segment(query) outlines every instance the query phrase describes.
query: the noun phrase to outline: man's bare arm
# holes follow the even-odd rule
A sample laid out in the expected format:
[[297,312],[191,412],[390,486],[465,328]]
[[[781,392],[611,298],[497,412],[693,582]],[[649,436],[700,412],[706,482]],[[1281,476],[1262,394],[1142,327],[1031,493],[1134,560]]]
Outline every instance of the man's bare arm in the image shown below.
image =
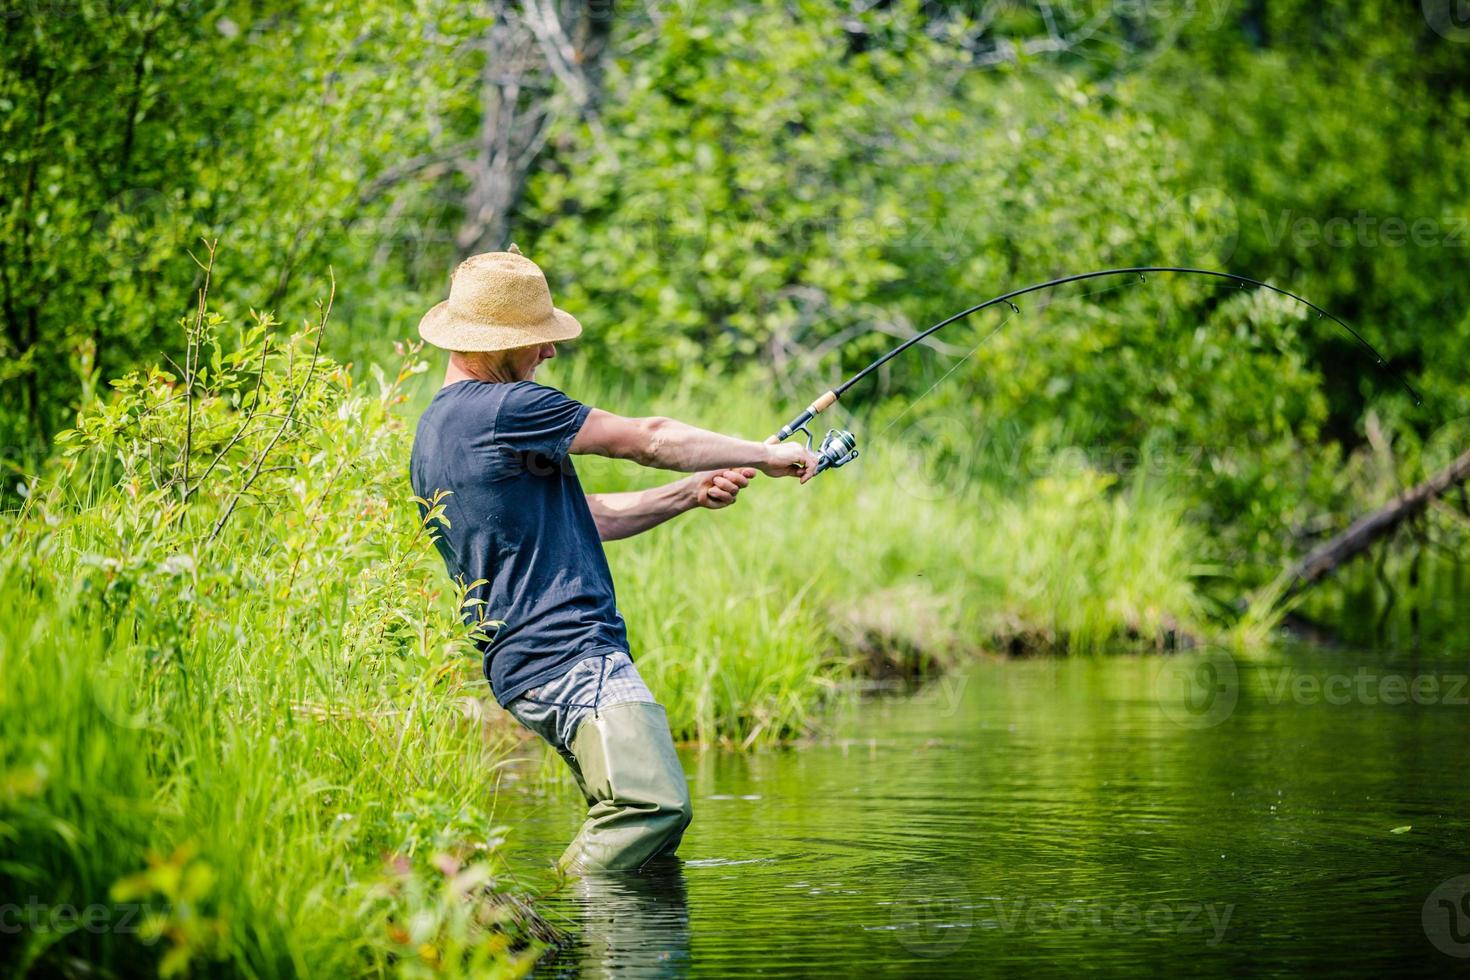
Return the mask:
[[629,537],[641,533],[695,507],[718,509],[734,503],[738,492],[756,475],[753,469],[728,469],[696,474],[662,486],[646,490],[615,493],[590,494],[586,497],[602,541],[609,541]]
[[815,475],[816,459],[808,449],[795,443],[767,444],[719,434],[664,417],[627,418],[593,408],[569,448],[573,454],[593,454],[631,460],[645,466],[687,472],[696,472],[735,467],[752,467],[770,476],[799,476],[803,483]]

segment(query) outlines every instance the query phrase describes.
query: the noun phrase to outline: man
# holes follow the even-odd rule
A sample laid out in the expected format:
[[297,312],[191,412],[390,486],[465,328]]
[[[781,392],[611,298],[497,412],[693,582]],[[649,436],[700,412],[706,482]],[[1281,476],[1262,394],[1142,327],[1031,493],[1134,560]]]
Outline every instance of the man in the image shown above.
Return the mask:
[[[565,869],[634,869],[675,851],[692,814],[688,790],[664,713],[636,671],[601,542],[639,534],[689,509],[728,507],[757,472],[806,480],[815,474],[816,458],[799,444],[768,445],[706,431],[666,418],[626,418],[587,406],[533,380],[539,364],[555,355],[555,344],[581,334],[576,319],[554,307],[542,270],[512,249],[472,256],[455,269],[448,300],[429,310],[419,325],[423,339],[452,353],[444,384],[418,423],[410,469],[414,492],[425,500],[449,490],[437,544],[451,576],[466,584],[483,581],[470,595],[484,602],[472,614],[488,623],[483,667],[499,704],[562,754],[588,801],[588,819],[558,863]],[[651,490],[584,495],[568,455],[590,453],[695,475]]]

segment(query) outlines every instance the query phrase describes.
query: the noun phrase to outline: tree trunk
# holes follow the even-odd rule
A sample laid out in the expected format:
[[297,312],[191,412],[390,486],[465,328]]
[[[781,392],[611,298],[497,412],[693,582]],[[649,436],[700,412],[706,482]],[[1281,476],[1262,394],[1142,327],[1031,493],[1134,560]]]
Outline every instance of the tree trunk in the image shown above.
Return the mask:
[[1313,550],[1287,572],[1287,595],[1298,593],[1328,575],[1366,550],[1376,541],[1390,534],[1406,520],[1427,508],[1432,501],[1470,479],[1470,451],[1466,451],[1450,465],[1424,482],[1406,491],[1381,508],[1361,517],[1340,534]]
[[455,244],[462,255],[506,247],[511,221],[523,193],[526,181],[558,117],[569,109],[583,119],[596,113],[601,94],[604,59],[611,30],[611,4],[603,0],[493,0],[494,22],[484,42],[486,57],[481,76],[481,120],[471,154],[457,164],[469,183]]

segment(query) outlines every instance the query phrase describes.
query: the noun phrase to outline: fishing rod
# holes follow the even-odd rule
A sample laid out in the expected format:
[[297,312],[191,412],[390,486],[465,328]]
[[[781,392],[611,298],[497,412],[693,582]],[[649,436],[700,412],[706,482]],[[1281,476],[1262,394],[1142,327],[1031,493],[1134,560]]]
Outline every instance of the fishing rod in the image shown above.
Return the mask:
[[[835,388],[828,390],[766,441],[773,444],[781,442],[798,432],[805,434],[808,448],[812,448],[813,437],[806,424],[837,401],[850,389],[883,365],[945,327],[990,307],[1005,303],[1016,313],[1021,312],[1014,299],[1023,295],[1075,282],[1114,276],[1137,276],[1142,283],[1151,272],[1198,275],[1227,280],[1244,289],[1248,285],[1263,288],[1288,297],[1317,313],[1319,319],[1330,319],[1343,330],[1408,392],[1416,405],[1422,404],[1422,397],[1399,373],[1390,368],[1385,357],[1360,334],[1340,318],[1295,293],[1259,280],[1231,273],[1185,267],[1129,267],[1094,271],[1057,278],[1016,289],[977,304],[933,325],[891,349]],[[854,435],[846,430],[830,429],[813,452],[818,458],[817,472],[842,466],[859,456]]]

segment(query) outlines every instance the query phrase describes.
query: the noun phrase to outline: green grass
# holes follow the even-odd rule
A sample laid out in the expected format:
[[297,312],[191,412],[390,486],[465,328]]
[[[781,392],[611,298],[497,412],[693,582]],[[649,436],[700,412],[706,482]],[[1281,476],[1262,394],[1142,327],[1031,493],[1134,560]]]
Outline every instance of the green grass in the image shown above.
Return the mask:
[[[304,338],[275,352],[257,389],[258,344],[235,364],[204,351],[192,400],[163,375],[134,379],[65,441],[76,455],[57,463],[5,527],[0,591],[0,894],[33,908],[97,907],[114,924],[140,905],[152,911],[120,928],[29,928],[7,940],[0,962],[5,971],[97,969],[125,974],[209,972],[264,976],[521,972],[541,948],[536,925],[504,887],[495,841],[509,831],[492,824],[494,785],[508,740],[483,718],[478,667],[403,481],[408,429],[395,413],[396,383],[365,392],[342,370],[311,359],[311,345]],[[194,455],[186,482],[182,463],[186,428]],[[259,408],[250,426],[239,426],[251,403]]]

